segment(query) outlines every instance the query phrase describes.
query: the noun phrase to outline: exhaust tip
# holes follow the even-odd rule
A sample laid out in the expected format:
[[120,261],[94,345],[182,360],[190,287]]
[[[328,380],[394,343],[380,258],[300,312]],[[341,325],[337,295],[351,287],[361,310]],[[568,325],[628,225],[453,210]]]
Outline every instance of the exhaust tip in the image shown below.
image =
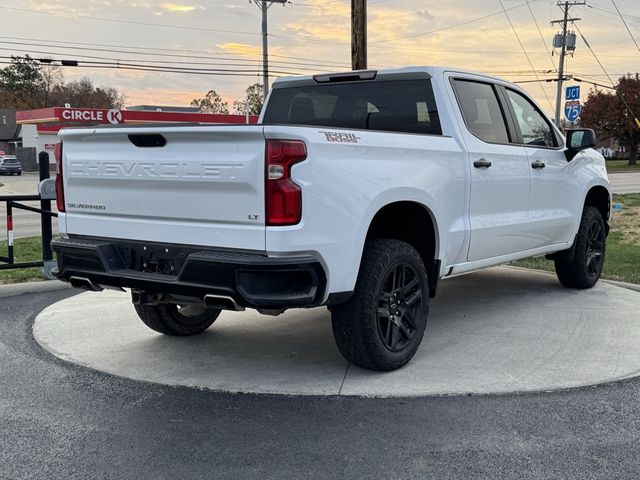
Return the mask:
[[72,287],[90,291],[96,291],[96,292],[104,290],[103,288],[95,284],[90,280],[88,278],[82,277],[71,276],[68,281],[71,283]]
[[240,311],[244,311],[245,308],[237,304],[235,300],[232,297],[220,295],[208,294],[204,296],[203,301],[205,307],[209,308],[225,310]]

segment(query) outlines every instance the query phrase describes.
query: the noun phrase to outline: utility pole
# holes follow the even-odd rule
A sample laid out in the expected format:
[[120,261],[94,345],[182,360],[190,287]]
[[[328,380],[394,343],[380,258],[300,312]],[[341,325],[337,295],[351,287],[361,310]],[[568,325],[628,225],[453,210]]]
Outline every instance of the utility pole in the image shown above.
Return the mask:
[[289,0],[252,0],[260,8],[262,15],[262,43],[263,65],[263,96],[266,100],[269,90],[269,79],[268,56],[268,17],[267,12],[269,7],[274,3],[279,3],[284,6]]
[[[562,98],[562,94],[564,75],[564,63],[567,50],[567,28],[568,22],[572,22],[580,20],[580,18],[569,18],[569,10],[571,6],[586,5],[585,1],[563,1],[556,4],[563,9],[563,19],[551,21],[551,25],[558,24],[562,24],[562,33],[558,35],[554,38],[554,47],[560,46],[561,50],[560,54],[558,70],[557,89],[555,115],[555,122],[558,127],[560,126],[560,117]],[[571,47],[571,51],[575,50],[575,40]],[[573,37],[575,39],[575,33]]]
[[352,34],[351,50],[352,62],[352,70],[359,70],[367,68],[367,15],[366,4],[367,0],[351,0],[351,12]]

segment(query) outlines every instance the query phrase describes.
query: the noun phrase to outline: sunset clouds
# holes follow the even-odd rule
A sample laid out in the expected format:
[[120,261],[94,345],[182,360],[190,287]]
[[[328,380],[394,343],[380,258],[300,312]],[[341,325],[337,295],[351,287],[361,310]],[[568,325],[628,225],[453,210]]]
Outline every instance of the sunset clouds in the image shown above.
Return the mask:
[[[261,41],[259,8],[246,0],[216,0],[205,3],[191,2],[104,0],[9,0],[0,11],[5,21],[0,39],[0,55],[31,53],[36,59],[48,53],[51,58],[106,59],[161,65],[183,65],[224,70],[242,70],[242,74],[194,75],[102,69],[64,68],[64,74],[69,81],[88,74],[96,84],[112,85],[127,94],[127,103],[188,104],[194,96],[214,89],[229,101],[242,97],[247,86],[260,81]],[[533,72],[497,0],[459,0],[452,2],[437,0],[369,0],[368,9],[369,68],[415,65],[446,65],[493,74],[514,81],[552,78],[558,56],[550,57],[551,39],[557,30],[548,23],[561,13],[552,0],[529,0],[533,17],[524,0],[504,1],[509,15],[534,66]],[[271,71],[306,74],[350,69],[350,0],[293,0],[286,7],[276,4],[269,9],[269,40]],[[575,7],[571,14],[581,18],[580,28],[613,78],[623,73],[640,71],[640,55],[615,14],[607,11],[606,2],[598,1],[599,8]],[[575,57],[568,57],[567,72],[603,82],[607,79],[579,37]],[[555,83],[533,83],[523,84],[546,110],[550,109],[548,98],[554,99]],[[629,26],[640,41],[640,19],[636,0],[618,0],[619,9],[629,14]],[[9,37],[18,37],[40,45],[14,45]],[[81,50],[56,46],[73,40]],[[534,20],[534,16],[542,33],[542,39]]]

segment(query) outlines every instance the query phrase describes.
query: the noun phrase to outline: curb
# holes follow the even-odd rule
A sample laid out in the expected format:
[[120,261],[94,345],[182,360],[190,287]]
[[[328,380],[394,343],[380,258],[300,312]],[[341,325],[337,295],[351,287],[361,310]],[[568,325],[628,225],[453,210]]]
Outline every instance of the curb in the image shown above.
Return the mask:
[[[600,278],[599,282],[600,281],[611,284],[615,286],[635,291],[640,292],[640,284],[636,284],[625,282]],[[553,272],[517,266],[507,265],[509,264],[504,264],[500,266],[523,271],[535,272],[555,276]]]
[[602,281],[619,287],[624,288],[635,291],[640,292],[640,285],[638,284],[634,284],[626,282],[618,281],[614,280],[602,279]]
[[54,280],[45,281],[29,282],[16,284],[0,285],[0,298],[15,296],[33,293],[40,293],[66,289],[71,288],[71,285],[65,282]]

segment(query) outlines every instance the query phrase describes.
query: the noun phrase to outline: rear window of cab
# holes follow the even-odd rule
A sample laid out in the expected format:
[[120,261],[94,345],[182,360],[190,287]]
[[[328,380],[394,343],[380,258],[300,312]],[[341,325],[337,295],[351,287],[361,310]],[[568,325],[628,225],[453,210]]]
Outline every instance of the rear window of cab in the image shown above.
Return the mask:
[[418,80],[400,80],[335,83],[286,87],[272,90],[263,120],[263,124],[275,124],[330,127],[437,135],[442,135],[441,127],[430,79],[420,79]]

